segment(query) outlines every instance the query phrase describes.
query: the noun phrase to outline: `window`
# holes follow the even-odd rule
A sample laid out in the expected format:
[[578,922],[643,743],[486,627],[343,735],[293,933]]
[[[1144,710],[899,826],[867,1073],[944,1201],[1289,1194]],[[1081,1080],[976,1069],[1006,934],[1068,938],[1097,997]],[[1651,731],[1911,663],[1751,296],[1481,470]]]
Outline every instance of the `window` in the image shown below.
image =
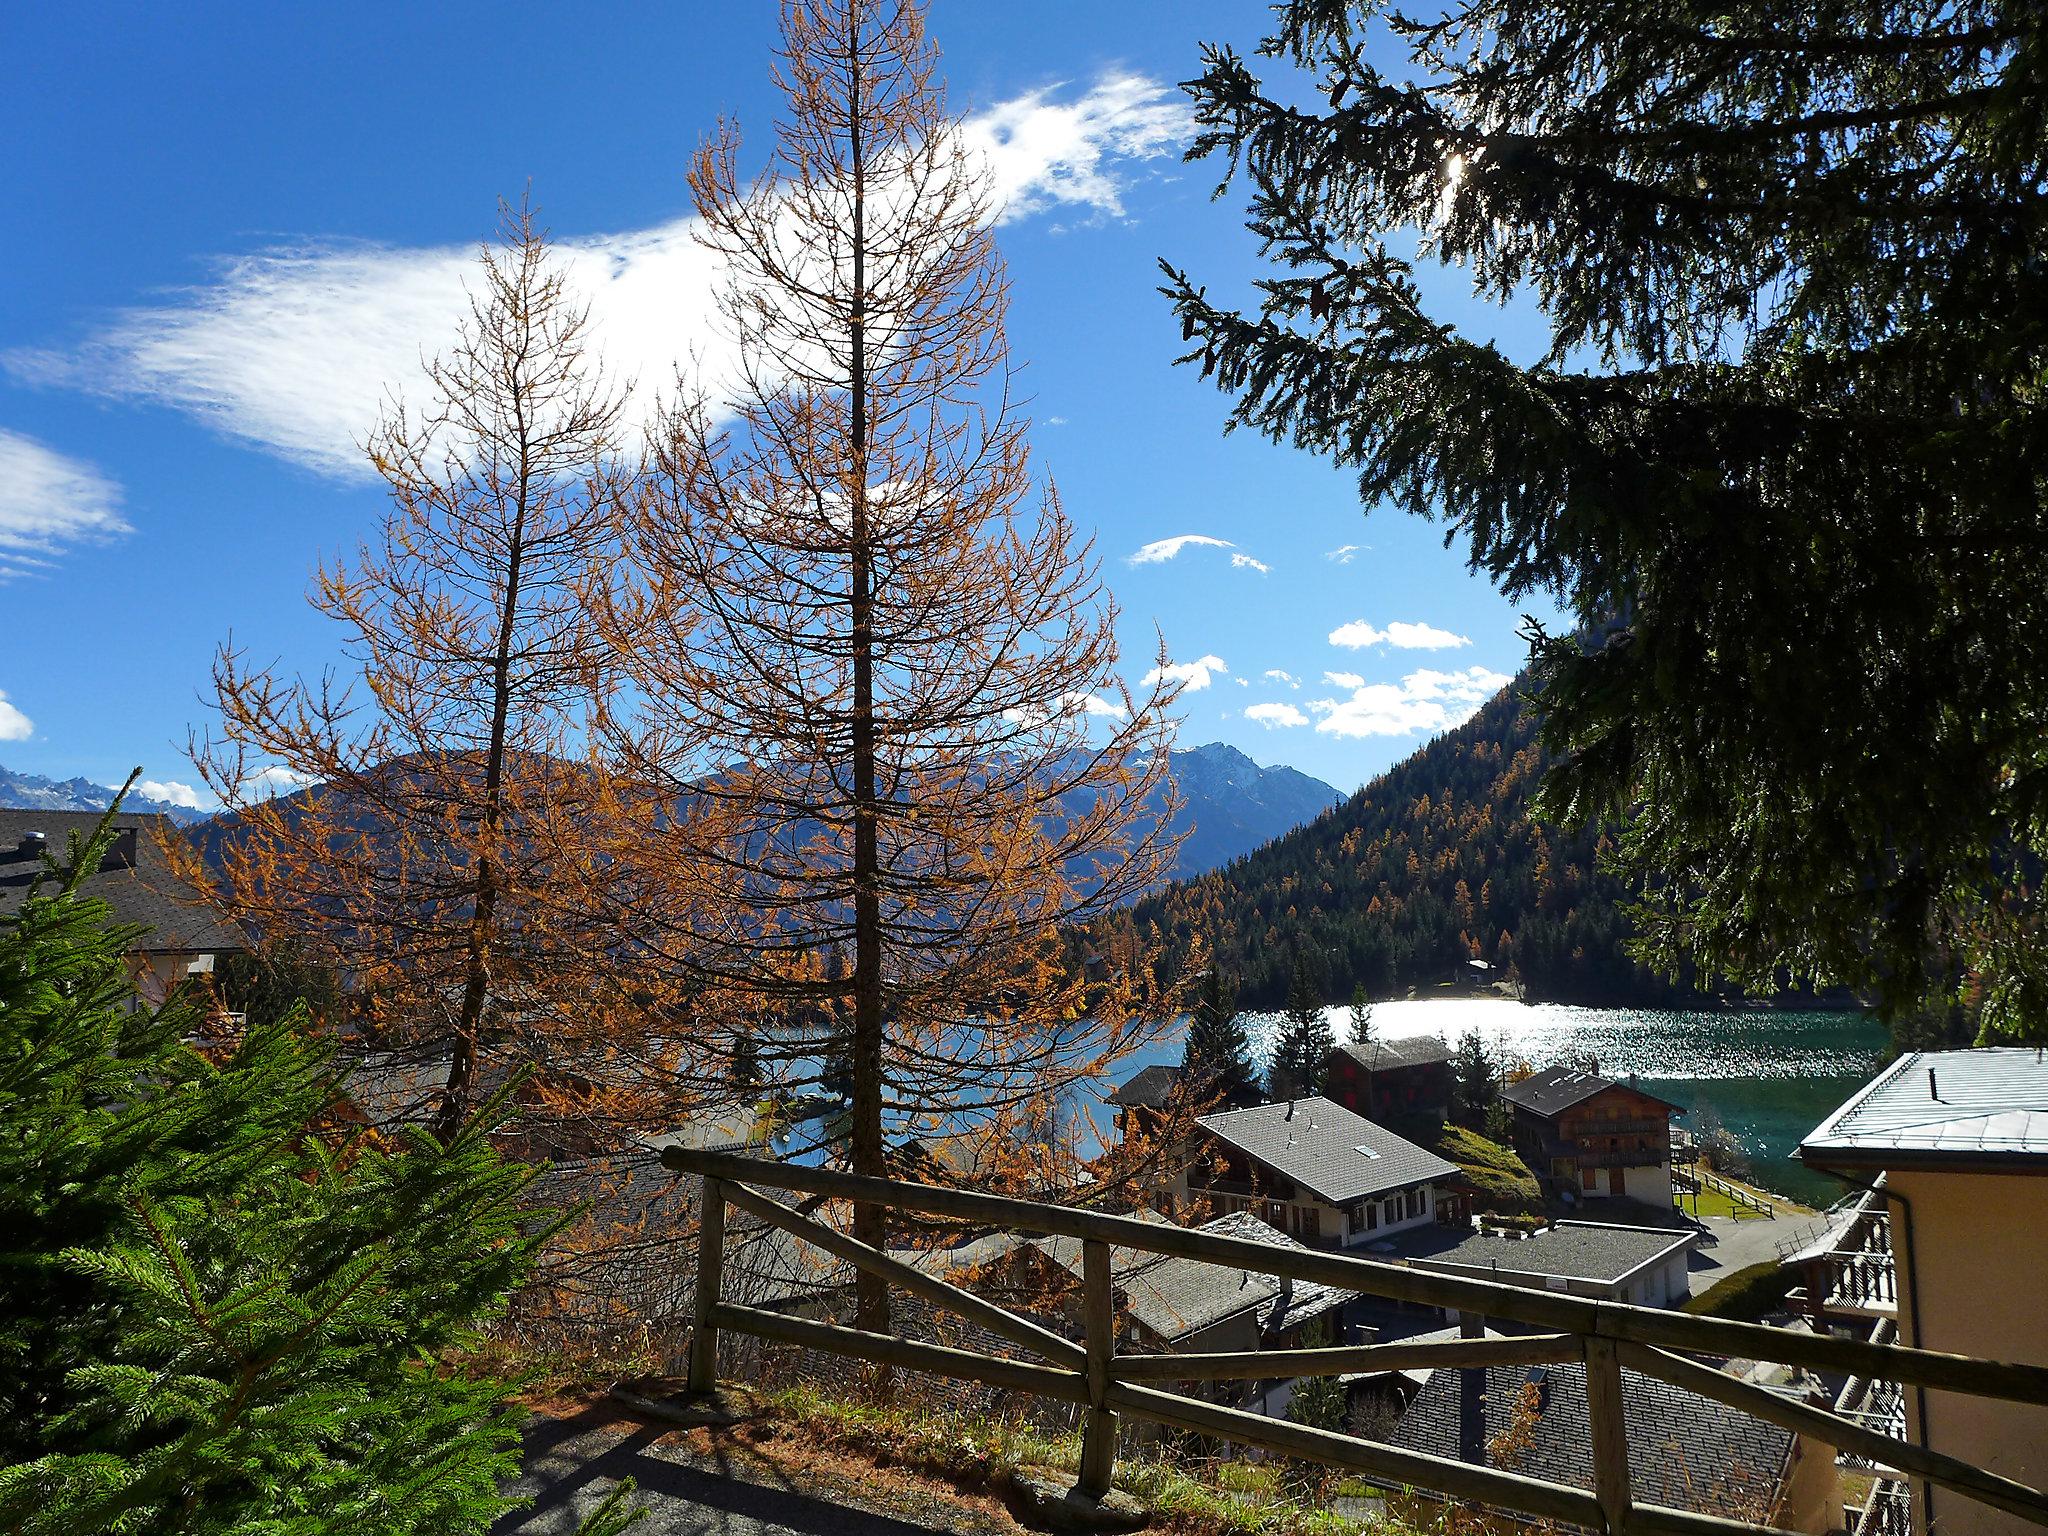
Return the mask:
[[1375,1230],[1379,1224],[1379,1215],[1377,1203],[1368,1201],[1362,1203],[1353,1210],[1353,1228],[1368,1231]]

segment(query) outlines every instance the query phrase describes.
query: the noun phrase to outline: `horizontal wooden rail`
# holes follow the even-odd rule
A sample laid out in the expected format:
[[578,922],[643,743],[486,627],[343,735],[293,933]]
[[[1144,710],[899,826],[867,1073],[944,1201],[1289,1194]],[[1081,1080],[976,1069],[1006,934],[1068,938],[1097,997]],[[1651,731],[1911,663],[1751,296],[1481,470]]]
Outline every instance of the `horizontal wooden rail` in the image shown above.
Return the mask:
[[1625,1344],[1619,1346],[1623,1360],[1633,1368],[1826,1444],[1869,1459],[1901,1475],[1917,1475],[1999,1509],[2040,1524],[2048,1524],[2048,1496],[2032,1488],[1944,1454],[1880,1434],[1832,1412],[1800,1402],[1664,1351]]
[[1066,1339],[984,1299],[797,1213],[733,1181],[724,1186],[725,1199],[753,1216],[886,1279],[1013,1342],[1072,1368],[1086,1368],[1086,1350]]
[[1118,1356],[1116,1371],[1121,1379],[1136,1381],[1256,1380],[1277,1377],[1337,1375],[1385,1370],[1434,1369],[1575,1362],[1584,1359],[1584,1343],[1573,1335],[1549,1334],[1506,1337],[1224,1353],[1197,1353]]
[[[1632,1502],[1621,1364],[2046,1527],[2048,1494],[1931,1450],[1902,1443],[1827,1410],[1800,1403],[1669,1352],[1671,1348],[1852,1371],[1855,1375],[2030,1402],[2048,1401],[2048,1370],[1664,1312],[1431,1273],[1353,1256],[1323,1253],[1059,1206],[672,1147],[662,1162],[705,1179],[689,1377],[692,1391],[710,1390],[719,1329],[1077,1403],[1088,1410],[1080,1488],[1090,1498],[1108,1491],[1118,1412],[1529,1516],[1626,1536],[1783,1536],[1773,1528]],[[1597,1486],[1593,1492],[1276,1419],[1137,1384],[1144,1381],[1246,1380],[1413,1367],[1460,1369],[1584,1361]],[[1112,1322],[1110,1244],[1459,1309],[1468,1335],[1457,1341],[1184,1355],[1117,1355]],[[748,1182],[1082,1240],[1084,1256],[1086,1348],[746,1187]],[[1060,1363],[1039,1364],[803,1319],[722,1301],[718,1294],[727,1203]],[[1557,1327],[1555,1334],[1476,1338],[1481,1316]]]
[[1691,1352],[1752,1359],[1894,1380],[1941,1390],[2036,1404],[2048,1404],[2048,1367],[1986,1360],[1934,1351],[1794,1332],[1765,1325],[1670,1312],[1431,1272],[1349,1254],[1279,1247],[1187,1228],[1006,1197],[804,1167],[707,1150],[669,1147],[660,1156],[670,1170],[894,1207],[990,1226],[1103,1241],[1117,1246],[1199,1260],[1564,1332]]

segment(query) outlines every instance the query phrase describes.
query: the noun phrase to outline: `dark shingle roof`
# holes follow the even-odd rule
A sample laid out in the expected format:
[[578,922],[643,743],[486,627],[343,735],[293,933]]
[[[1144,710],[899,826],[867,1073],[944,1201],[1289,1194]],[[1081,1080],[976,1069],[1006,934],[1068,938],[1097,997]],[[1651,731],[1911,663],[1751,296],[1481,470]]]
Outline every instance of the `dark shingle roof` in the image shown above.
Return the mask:
[[[1119,1246],[1110,1249],[1114,1286],[1123,1293],[1130,1315],[1160,1339],[1170,1343],[1233,1316],[1253,1310],[1263,1333],[1292,1327],[1349,1302],[1359,1293],[1300,1281],[1287,1288],[1274,1276],[1257,1274],[1235,1267]],[[1289,1249],[1302,1245],[1246,1212],[1205,1223],[1200,1229]],[[1076,1239],[1055,1236],[1033,1240],[1049,1258],[1078,1277],[1082,1271],[1082,1244]]]
[[1169,1096],[1179,1082],[1181,1071],[1177,1067],[1156,1064],[1145,1068],[1118,1087],[1110,1096],[1110,1102],[1125,1107],[1161,1108],[1165,1105]]
[[[1625,1368],[1622,1373],[1633,1495],[1638,1501],[1751,1521],[1766,1519],[1790,1456],[1793,1434],[1690,1391]],[[1486,1370],[1484,1455],[1488,1464],[1523,1475],[1592,1489],[1591,1433],[1583,1364],[1540,1367],[1502,1366]],[[1388,1441],[1399,1448],[1459,1459],[1461,1370],[1436,1370],[1420,1390]],[[1529,1418],[1524,1406],[1532,1377],[1539,1379],[1540,1410]]]
[[[80,882],[81,893],[106,901],[117,923],[145,926],[149,931],[133,942],[136,951],[171,953],[235,953],[248,948],[246,937],[209,905],[202,894],[175,877],[165,862],[157,842],[158,835],[182,836],[168,818],[155,814],[117,814],[112,824],[118,832],[129,834],[98,870]],[[19,853],[28,834],[40,832],[46,836],[48,853],[63,861],[71,834],[89,835],[102,813],[0,809],[0,913],[17,911],[42,865],[39,859]],[[122,849],[132,854],[132,866],[122,861]]]
[[1420,1262],[1526,1275],[1563,1276],[1608,1282],[1616,1281],[1676,1249],[1689,1248],[1698,1238],[1693,1231],[1565,1221],[1521,1240],[1494,1233],[1466,1232],[1445,1246],[1407,1255]]
[[1458,1175],[1458,1166],[1327,1099],[1316,1096],[1200,1117],[1198,1123],[1216,1137],[1277,1170],[1327,1202],[1337,1204]]
[[1613,1080],[1574,1066],[1562,1065],[1548,1068],[1507,1085],[1502,1090],[1502,1097],[1511,1103],[1546,1117],[1557,1114],[1610,1088],[1623,1086],[1632,1092],[1665,1104],[1675,1111],[1683,1112],[1681,1107],[1633,1084],[1618,1084]]
[[2031,1046],[1909,1053],[1872,1081],[1805,1138],[1799,1153],[1806,1161],[1886,1167],[1931,1164],[2001,1164],[2036,1168],[2048,1159],[2048,1056]]
[[1364,1044],[1346,1043],[1337,1047],[1368,1070],[1376,1072],[1447,1062],[1453,1059],[1453,1050],[1443,1039],[1433,1036],[1412,1036],[1384,1040],[1376,1038]]

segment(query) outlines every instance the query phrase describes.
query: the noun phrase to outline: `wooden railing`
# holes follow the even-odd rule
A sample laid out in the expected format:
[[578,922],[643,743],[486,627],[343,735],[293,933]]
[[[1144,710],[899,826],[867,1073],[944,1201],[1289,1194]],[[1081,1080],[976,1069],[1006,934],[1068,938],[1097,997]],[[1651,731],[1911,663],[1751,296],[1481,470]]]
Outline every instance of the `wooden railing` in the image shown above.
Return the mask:
[[1774,1216],[1774,1206],[1770,1201],[1741,1186],[1724,1179],[1702,1165],[1697,1168],[1698,1176],[1705,1187],[1724,1196],[1736,1205],[1751,1208],[1767,1216]]
[[[1898,1441],[1831,1411],[1800,1403],[1685,1357],[1687,1353],[1775,1362],[2029,1404],[2048,1404],[2048,1367],[1997,1362],[1638,1307],[1445,1275],[1342,1253],[1287,1248],[1149,1221],[974,1192],[795,1166],[719,1152],[672,1147],[661,1154],[667,1168],[704,1178],[688,1386],[695,1394],[714,1391],[720,1330],[1035,1394],[1086,1410],[1079,1492],[1097,1498],[1110,1489],[1118,1415],[1358,1472],[1381,1482],[1611,1535],[1726,1536],[1775,1528],[1634,1501],[1621,1371],[1628,1366],[1858,1457],[2048,1527],[2048,1495],[1926,1447]],[[1584,1362],[1595,1482],[1591,1491],[1202,1402],[1146,1383],[1260,1379],[1277,1374],[1274,1351],[1120,1356],[1115,1349],[1110,1245],[1333,1286],[1465,1314],[1469,1336],[1455,1341],[1313,1348],[1286,1352],[1286,1375],[1317,1376],[1372,1370]],[[997,1228],[1073,1238],[1082,1244],[1081,1344],[817,1221],[759,1191],[780,1189]],[[728,1204],[1039,1355],[1040,1363],[906,1339],[724,1302],[719,1294]],[[1508,1337],[1469,1337],[1483,1317],[1512,1321],[1544,1332]]]

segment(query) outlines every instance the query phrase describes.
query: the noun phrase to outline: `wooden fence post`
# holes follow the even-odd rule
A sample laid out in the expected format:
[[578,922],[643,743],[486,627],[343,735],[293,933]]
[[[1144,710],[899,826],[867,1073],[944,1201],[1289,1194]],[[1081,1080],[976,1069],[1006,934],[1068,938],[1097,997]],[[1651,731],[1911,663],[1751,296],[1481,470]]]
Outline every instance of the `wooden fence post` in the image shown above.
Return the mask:
[[1627,1536],[1632,1500],[1627,1431],[1620,1362],[1614,1340],[1593,1335],[1586,1340],[1586,1382],[1590,1420],[1595,1492],[1601,1511],[1606,1536]]
[[708,1394],[716,1391],[718,1331],[712,1317],[720,1293],[725,1212],[725,1188],[723,1180],[705,1177],[700,1200],[698,1257],[692,1312],[692,1331],[686,1389],[692,1394]]
[[1086,1415],[1078,1493],[1097,1501],[1110,1492],[1115,1455],[1116,1415],[1107,1405],[1114,1349],[1114,1314],[1109,1247],[1103,1241],[1090,1239],[1083,1242],[1083,1319],[1087,1357],[1086,1375],[1090,1405]]

